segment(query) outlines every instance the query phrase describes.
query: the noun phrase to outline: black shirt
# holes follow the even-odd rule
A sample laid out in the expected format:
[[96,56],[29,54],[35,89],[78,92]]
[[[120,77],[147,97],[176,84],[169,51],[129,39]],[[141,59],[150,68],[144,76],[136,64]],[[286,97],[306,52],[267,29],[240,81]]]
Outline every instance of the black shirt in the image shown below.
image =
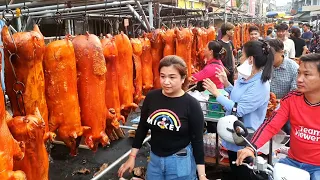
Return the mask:
[[193,154],[195,158],[196,164],[204,164],[203,130],[204,128],[204,118],[202,110],[198,101],[190,95],[186,93],[182,96],[173,98],[163,95],[161,88],[149,92],[146,97],[141,110],[141,116],[140,121],[132,147],[135,148],[140,149],[143,141],[149,129],[151,129],[151,151],[158,156],[163,157],[172,155],[187,146],[191,143],[193,150]]
[[291,38],[294,42],[295,46],[295,53],[296,51],[295,57],[300,57],[302,55],[303,51],[303,47],[306,46],[306,43],[303,39],[295,37],[291,37]]
[[221,43],[223,47],[226,51],[226,55],[222,60],[223,65],[227,68],[229,72],[233,72],[234,70],[234,66],[233,53],[234,47],[232,42],[230,41],[227,43],[221,40],[219,40]]

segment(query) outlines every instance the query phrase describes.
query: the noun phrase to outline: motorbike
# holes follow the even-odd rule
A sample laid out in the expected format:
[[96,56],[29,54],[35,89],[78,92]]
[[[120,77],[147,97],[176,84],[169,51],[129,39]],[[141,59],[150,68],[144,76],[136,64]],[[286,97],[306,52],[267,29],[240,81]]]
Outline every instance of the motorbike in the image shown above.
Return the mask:
[[[219,134],[222,139],[226,138],[229,142],[233,140],[229,139],[233,136],[238,142],[240,138],[254,150],[255,154],[255,158],[250,157],[246,158],[242,165],[246,166],[254,172],[257,176],[262,177],[258,174],[264,173],[268,175],[267,179],[274,180],[310,180],[310,175],[307,171],[291,166],[281,163],[275,163],[274,165],[268,164],[267,160],[262,157],[258,155],[258,151],[250,142],[247,138],[249,134],[248,130],[240,120],[238,120],[236,116],[230,115],[224,117],[223,121],[219,120],[218,125],[219,129],[219,122],[221,127],[225,128],[218,130],[225,132],[221,135]],[[235,160],[231,163],[235,164]]]

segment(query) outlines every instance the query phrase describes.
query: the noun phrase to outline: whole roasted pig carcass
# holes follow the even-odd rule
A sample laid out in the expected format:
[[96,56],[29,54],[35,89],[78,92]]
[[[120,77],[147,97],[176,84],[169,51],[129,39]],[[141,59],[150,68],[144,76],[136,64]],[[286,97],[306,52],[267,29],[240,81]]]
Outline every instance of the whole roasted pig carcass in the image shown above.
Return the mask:
[[45,123],[37,108],[34,115],[21,116],[17,116],[7,121],[7,124],[13,136],[16,140],[25,142],[25,153],[24,158],[20,161],[14,161],[14,170],[22,170],[26,175],[28,180],[30,179],[43,180],[49,180],[48,170],[49,172],[49,158],[46,149],[43,137],[45,133]]
[[[117,47],[115,43],[115,39],[109,34],[105,38],[101,40],[102,45],[103,49],[103,53],[105,58],[107,70],[106,75],[106,92],[105,96],[106,106],[110,113],[107,117],[107,123],[106,132],[111,140],[115,140],[120,137],[124,137],[124,133],[119,126],[119,122],[125,123],[125,118],[121,115],[120,104],[119,90],[118,83],[118,74],[117,70],[119,65],[118,52]],[[114,111],[114,114],[111,112]]]
[[107,71],[101,43],[98,37],[92,34],[87,33],[86,35],[80,35],[75,37],[72,42],[74,47],[75,55],[77,64],[78,80],[78,89],[81,119],[82,125],[84,126],[88,126],[92,128],[84,133],[85,141],[89,148],[95,151],[100,143],[104,146],[109,143],[109,139],[105,132],[106,127],[106,123],[107,111],[105,99],[106,87],[106,79],[105,75],[106,71]]
[[133,52],[130,40],[129,40],[128,36],[121,32],[121,33],[115,36],[115,42],[118,50],[119,64],[119,68],[121,68],[117,71],[118,75],[118,80],[121,108],[125,113],[129,112],[133,109],[137,108],[137,105],[134,103],[133,98],[134,93],[133,76],[133,65],[132,58]]
[[76,139],[82,137],[83,131],[91,128],[87,126],[81,126],[80,109],[78,95],[76,62],[74,50],[72,42],[67,38],[63,40],[54,41],[47,45],[44,58],[44,65],[46,93],[49,115],[49,129],[53,132],[57,131],[59,137],[71,150],[71,155],[77,155]]
[[0,89],[0,143],[1,141],[0,150],[0,179],[3,180],[25,180],[26,176],[24,172],[22,171],[13,171],[13,164],[14,160],[16,161],[20,160],[24,157],[25,147],[25,146],[24,142],[19,142],[15,140],[10,132],[6,122],[6,120],[4,97],[3,92],[1,86]]
[[[45,48],[44,38],[37,25],[35,25],[33,31],[27,32],[20,32],[13,34],[11,39],[11,37],[7,26],[3,27],[2,32],[2,39],[4,47],[5,57],[5,75],[6,93],[8,94],[11,104],[14,116],[20,116],[28,114],[33,114],[36,107],[38,108],[46,124],[46,132],[49,132],[48,119],[48,112],[45,94],[45,84],[43,68],[43,59]],[[55,133],[47,133],[51,140],[55,137]]]

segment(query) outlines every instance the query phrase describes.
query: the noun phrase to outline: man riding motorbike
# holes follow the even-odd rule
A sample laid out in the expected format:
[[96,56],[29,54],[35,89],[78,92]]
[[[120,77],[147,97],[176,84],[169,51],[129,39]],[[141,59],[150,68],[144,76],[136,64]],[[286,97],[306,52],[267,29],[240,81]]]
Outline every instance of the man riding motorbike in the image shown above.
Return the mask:
[[[298,91],[292,91],[282,98],[280,104],[280,108],[274,112],[272,116],[262,124],[252,137],[251,142],[256,148],[260,148],[276,134],[286,122],[289,118],[291,123],[290,142],[290,147],[288,156],[278,162],[299,168],[309,172],[312,180],[320,180],[320,53],[316,54],[309,54],[301,57],[301,63],[298,72],[297,83]],[[244,159],[249,156],[254,156],[254,150],[250,147],[246,147],[237,152],[237,159],[236,164],[241,165]]]

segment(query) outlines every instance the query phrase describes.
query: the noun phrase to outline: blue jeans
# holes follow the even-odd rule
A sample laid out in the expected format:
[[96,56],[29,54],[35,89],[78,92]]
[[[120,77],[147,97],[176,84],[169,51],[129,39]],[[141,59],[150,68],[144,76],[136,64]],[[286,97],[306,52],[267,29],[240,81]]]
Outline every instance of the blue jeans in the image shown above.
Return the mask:
[[193,152],[191,145],[186,146],[187,151],[187,155],[185,156],[179,156],[175,154],[172,155],[167,157],[160,157],[151,152],[150,153],[150,161],[147,168],[147,180],[197,180],[196,171],[196,164],[194,159]]
[[311,179],[309,180],[320,180],[320,166],[317,166],[304,163],[299,162],[292,159],[288,157],[285,158],[281,159],[280,158],[279,163],[281,163],[286,164],[292,166],[306,171],[309,172]]

